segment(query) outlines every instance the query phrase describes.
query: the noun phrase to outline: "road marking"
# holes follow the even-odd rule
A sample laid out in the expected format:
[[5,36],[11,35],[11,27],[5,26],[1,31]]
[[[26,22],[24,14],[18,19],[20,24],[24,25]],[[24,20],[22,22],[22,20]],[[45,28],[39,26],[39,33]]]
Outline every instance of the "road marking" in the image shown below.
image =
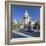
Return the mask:
[[13,30],[13,32],[19,35],[29,37],[27,38],[33,37],[26,34],[22,33],[21,33],[17,31]]

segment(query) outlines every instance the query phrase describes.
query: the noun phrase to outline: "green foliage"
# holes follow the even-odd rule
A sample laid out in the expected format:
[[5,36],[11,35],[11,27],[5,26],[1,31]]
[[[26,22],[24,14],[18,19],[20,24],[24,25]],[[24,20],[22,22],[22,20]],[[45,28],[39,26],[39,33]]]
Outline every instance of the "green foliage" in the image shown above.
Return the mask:
[[20,28],[20,25],[22,25],[18,22],[14,24],[12,21],[12,29],[16,29]]
[[39,21],[37,21],[34,26],[33,28],[39,30],[40,30],[40,25]]
[[19,21],[16,25],[15,23],[15,28],[20,28],[20,24]]

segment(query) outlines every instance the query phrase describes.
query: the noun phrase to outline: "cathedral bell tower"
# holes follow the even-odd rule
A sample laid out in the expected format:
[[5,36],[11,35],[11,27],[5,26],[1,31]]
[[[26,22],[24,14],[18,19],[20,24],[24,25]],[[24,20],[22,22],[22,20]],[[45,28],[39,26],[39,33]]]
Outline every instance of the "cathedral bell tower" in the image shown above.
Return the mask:
[[29,24],[30,21],[31,23],[31,17],[29,16],[27,11],[25,11],[25,13],[23,17],[23,23],[27,25]]
[[25,11],[25,13],[22,19],[22,21],[21,25],[22,23],[21,28],[28,29],[29,26],[30,28],[31,24],[31,17],[29,16],[27,11]]

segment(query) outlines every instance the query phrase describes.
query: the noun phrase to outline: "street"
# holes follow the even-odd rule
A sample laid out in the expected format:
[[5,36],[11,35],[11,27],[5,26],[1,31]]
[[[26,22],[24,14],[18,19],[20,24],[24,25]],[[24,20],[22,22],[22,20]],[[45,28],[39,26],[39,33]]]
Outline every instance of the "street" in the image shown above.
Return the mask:
[[20,30],[18,31],[12,30],[12,37],[15,38],[25,38],[36,37],[40,37],[40,32],[30,31]]

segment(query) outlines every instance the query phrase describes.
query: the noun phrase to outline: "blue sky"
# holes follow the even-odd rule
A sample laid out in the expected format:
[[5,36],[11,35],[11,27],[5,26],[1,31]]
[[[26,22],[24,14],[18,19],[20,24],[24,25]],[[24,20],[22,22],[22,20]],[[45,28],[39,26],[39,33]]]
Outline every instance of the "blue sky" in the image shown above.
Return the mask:
[[37,18],[39,21],[40,17],[40,7],[36,6],[23,6],[15,5],[11,5],[11,10],[12,20],[13,22],[16,18],[17,21],[20,21],[24,15],[26,10],[27,10],[28,13],[32,20],[33,21],[35,21]]

